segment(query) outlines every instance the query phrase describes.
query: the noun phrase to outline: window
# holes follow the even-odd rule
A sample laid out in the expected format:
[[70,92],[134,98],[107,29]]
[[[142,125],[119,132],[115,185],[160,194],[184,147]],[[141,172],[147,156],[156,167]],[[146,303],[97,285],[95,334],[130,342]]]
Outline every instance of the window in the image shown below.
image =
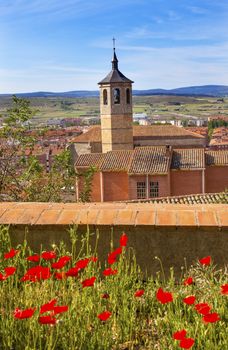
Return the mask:
[[114,104],[120,104],[120,89],[119,88],[115,88],[113,91],[114,100]]
[[103,91],[103,104],[106,105],[108,104],[108,100],[107,91],[105,88]]
[[145,199],[146,197],[146,182],[137,182],[137,199]]
[[159,183],[157,182],[150,182],[150,198],[159,197]]
[[126,90],[126,103],[129,104],[130,104],[130,90],[128,87]]

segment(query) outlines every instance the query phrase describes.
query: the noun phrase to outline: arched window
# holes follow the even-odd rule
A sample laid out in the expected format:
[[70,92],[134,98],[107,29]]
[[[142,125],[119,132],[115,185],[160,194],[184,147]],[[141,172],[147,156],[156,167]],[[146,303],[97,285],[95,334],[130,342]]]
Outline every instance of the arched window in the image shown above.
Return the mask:
[[105,88],[103,91],[103,104],[106,105],[108,104],[108,100],[107,91]]
[[126,103],[129,104],[130,104],[130,90],[128,87],[126,90]]
[[119,88],[115,88],[113,91],[114,100],[114,104],[120,104],[120,89]]

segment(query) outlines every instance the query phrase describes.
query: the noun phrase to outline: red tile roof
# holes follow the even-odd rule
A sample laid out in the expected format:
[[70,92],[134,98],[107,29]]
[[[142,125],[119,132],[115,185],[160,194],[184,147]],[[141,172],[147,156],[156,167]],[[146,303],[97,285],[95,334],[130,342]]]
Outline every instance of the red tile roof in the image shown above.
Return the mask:
[[166,147],[164,146],[155,147],[151,146],[152,147],[139,147],[135,148],[134,153],[131,164],[128,170],[129,174],[164,174],[168,173],[171,155],[172,154],[166,155]]
[[[166,138],[170,137],[183,138],[204,138],[203,136],[185,129],[184,128],[171,125],[153,125],[151,126],[133,126],[133,136],[135,140],[145,138],[153,138],[162,137]],[[101,126],[94,126],[89,128],[87,132],[75,137],[70,140],[74,143],[87,142],[101,142]]]
[[186,204],[190,205],[203,204],[228,204],[228,193],[224,192],[225,193],[218,193],[196,194],[188,195],[176,196],[162,197],[154,199],[144,200],[139,200],[125,201],[125,203],[154,203],[175,204]]
[[77,159],[75,165],[77,167],[88,167],[92,166],[99,167],[105,155],[106,154],[100,153],[90,153],[88,154],[81,154]]
[[217,150],[213,151],[206,151],[205,153],[205,157],[206,165],[224,165],[228,166],[228,150]]
[[128,171],[129,166],[134,152],[133,150],[119,150],[117,151],[107,152],[104,157],[102,162],[100,166],[100,170],[103,171],[107,172],[120,171]]
[[167,157],[166,152],[166,146],[151,146],[149,147],[138,147],[133,150],[113,151],[102,154],[97,163],[98,154],[95,154],[94,158],[93,157],[94,154],[84,154],[80,156],[77,160],[75,164],[76,168],[80,168],[82,166],[89,166],[93,165],[98,167],[100,171],[106,172],[121,171],[125,171],[131,174],[165,174],[168,172],[171,156],[171,152]]
[[172,162],[171,167],[173,169],[200,169],[205,168],[204,153],[204,149],[202,148],[196,148],[194,149],[175,149],[173,152]]

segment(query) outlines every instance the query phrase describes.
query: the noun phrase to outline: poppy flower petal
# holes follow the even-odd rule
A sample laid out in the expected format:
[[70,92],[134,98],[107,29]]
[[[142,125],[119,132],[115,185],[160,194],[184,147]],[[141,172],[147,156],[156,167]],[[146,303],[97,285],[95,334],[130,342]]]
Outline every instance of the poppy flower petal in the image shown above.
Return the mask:
[[97,316],[101,321],[106,321],[110,317],[112,313],[108,311],[105,311],[101,313]]
[[185,338],[181,340],[179,344],[180,347],[184,349],[189,349],[193,346],[195,341],[193,340],[195,339],[189,338]]

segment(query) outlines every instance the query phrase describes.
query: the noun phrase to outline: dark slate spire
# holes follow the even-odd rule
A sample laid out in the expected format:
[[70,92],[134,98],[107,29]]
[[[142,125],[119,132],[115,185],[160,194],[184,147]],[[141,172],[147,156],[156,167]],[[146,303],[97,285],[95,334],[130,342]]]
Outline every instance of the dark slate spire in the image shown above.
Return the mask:
[[118,70],[118,61],[115,50],[115,46],[113,49],[113,53],[112,66],[112,70]]
[[115,50],[115,40],[113,37],[113,52],[112,67],[112,71],[101,81],[97,84],[101,84],[118,83],[133,83],[133,81],[124,76],[119,70],[118,67],[118,61]]

